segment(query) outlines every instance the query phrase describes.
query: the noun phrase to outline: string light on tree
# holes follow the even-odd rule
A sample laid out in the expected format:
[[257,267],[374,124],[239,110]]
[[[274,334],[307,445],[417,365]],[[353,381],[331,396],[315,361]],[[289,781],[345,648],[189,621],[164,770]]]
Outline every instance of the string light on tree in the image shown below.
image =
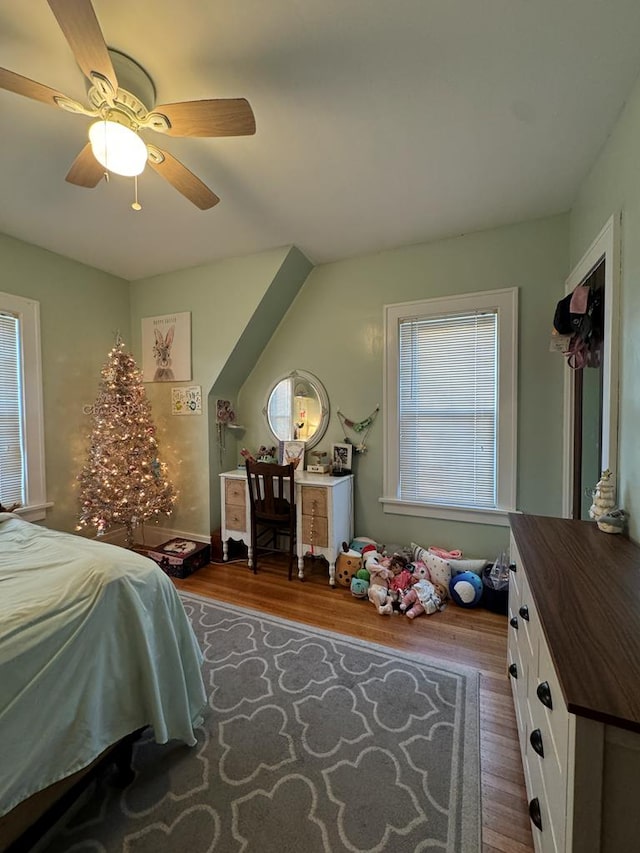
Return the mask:
[[177,496],[173,486],[166,476],[166,466],[159,460],[155,427],[152,420],[150,403],[146,396],[141,375],[132,356],[127,351],[119,335],[101,371],[101,380],[96,401],[88,410],[94,419],[88,459],[79,476],[81,508],[78,529],[94,527],[100,537],[112,526],[125,526],[127,547],[134,546],[133,528],[147,520],[170,514]]

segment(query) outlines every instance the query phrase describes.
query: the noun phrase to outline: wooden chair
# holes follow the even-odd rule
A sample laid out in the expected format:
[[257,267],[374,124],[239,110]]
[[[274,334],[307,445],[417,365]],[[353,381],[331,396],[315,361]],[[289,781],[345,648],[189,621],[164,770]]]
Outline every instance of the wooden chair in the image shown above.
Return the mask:
[[246,466],[251,514],[251,540],[253,548],[253,572],[257,573],[258,537],[271,534],[274,549],[278,535],[288,535],[289,544],[288,552],[289,556],[288,576],[291,581],[295,555],[294,551],[296,531],[296,519],[294,469],[294,464],[282,465],[260,462],[253,462],[246,460]]

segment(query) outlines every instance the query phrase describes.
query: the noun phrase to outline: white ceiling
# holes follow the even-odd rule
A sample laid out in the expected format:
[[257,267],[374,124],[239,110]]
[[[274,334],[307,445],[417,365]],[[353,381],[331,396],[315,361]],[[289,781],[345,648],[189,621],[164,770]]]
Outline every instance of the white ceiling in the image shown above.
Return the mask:
[[[616,120],[640,68],[640,2],[632,0],[220,0],[92,0],[107,44],[135,58],[154,80],[158,103],[216,97],[247,97],[254,111],[258,130],[254,136],[217,139],[178,139],[146,134],[190,168],[222,199],[219,205],[202,213],[148,168],[138,181],[142,212],[132,212],[133,180],[115,177],[90,191],[66,183],[65,174],[85,142],[88,119],[0,90],[0,231],[131,280],[292,243],[317,263],[565,211]],[[84,79],[45,0],[2,0],[0,7],[0,65],[86,103]]]

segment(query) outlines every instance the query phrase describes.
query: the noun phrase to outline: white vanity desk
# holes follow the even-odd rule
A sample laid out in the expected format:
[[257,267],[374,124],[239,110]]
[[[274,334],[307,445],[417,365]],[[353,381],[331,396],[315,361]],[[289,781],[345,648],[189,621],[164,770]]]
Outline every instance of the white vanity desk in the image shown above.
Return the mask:
[[[298,561],[298,578],[303,579],[304,556],[309,553],[325,557],[329,564],[329,584],[335,587],[335,562],[344,542],[349,543],[353,537],[353,475],[334,477],[328,474],[319,474],[303,471],[295,472],[295,500],[297,508],[296,553]],[[221,474],[221,535],[223,546],[223,561],[228,559],[228,539],[243,541],[248,546],[248,566],[253,567],[253,544],[251,540],[250,506],[245,469],[235,469]]]

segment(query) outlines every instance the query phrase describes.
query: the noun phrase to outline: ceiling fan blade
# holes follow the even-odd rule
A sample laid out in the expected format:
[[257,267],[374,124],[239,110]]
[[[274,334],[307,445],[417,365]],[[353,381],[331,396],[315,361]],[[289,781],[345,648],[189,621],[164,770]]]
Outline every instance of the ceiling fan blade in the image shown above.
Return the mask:
[[236,99],[211,99],[173,103],[157,106],[152,113],[161,113],[168,118],[171,126],[165,131],[169,136],[212,137],[250,135],[255,133],[256,128],[254,114],[247,100],[243,98]]
[[95,187],[104,176],[105,172],[104,168],[100,165],[93,155],[90,143],[87,143],[74,161],[69,172],[66,177],[67,181],[78,186],[89,188]]
[[35,81],[3,68],[0,68],[0,88],[11,91],[17,94],[37,100],[54,106],[58,106],[56,99],[65,97],[59,92]]
[[164,178],[177,190],[190,201],[202,210],[210,209],[221,200],[198,178],[179,161],[166,151],[162,151],[154,146],[148,146],[150,154],[148,162],[151,167]]
[[115,94],[118,88],[117,79],[102,32],[90,0],[48,0],[49,5],[59,24],[83,73],[95,84],[105,81]]

